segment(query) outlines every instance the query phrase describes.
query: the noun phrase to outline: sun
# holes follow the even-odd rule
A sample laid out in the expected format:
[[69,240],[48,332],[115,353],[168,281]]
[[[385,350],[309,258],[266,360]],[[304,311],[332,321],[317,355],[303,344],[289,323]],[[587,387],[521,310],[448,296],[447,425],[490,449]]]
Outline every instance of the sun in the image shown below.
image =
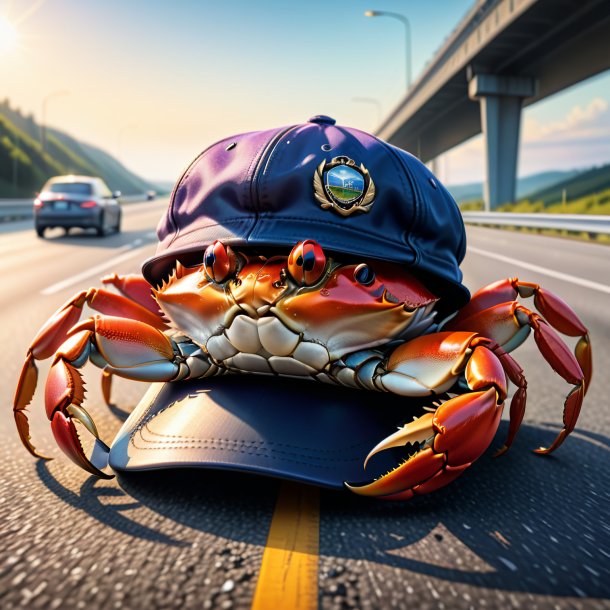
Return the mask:
[[6,52],[14,48],[18,39],[17,29],[8,21],[4,17],[0,16],[0,53]]

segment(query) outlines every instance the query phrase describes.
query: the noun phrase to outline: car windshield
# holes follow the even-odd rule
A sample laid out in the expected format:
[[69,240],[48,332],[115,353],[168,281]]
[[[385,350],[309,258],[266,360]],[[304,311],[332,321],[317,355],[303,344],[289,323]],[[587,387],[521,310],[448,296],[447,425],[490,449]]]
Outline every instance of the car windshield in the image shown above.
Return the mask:
[[57,193],[62,193],[77,194],[88,195],[92,193],[92,185],[88,183],[71,182],[67,183],[57,182],[50,185],[47,190]]

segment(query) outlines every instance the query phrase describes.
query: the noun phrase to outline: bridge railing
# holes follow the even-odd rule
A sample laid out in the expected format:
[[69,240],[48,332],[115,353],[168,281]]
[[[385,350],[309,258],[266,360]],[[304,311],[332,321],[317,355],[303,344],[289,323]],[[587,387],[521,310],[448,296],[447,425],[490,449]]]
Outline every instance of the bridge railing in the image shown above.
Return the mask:
[[495,226],[505,226],[563,230],[596,234],[610,234],[610,216],[596,215],[545,214],[533,213],[476,212],[463,212],[462,215],[465,222],[471,224]]

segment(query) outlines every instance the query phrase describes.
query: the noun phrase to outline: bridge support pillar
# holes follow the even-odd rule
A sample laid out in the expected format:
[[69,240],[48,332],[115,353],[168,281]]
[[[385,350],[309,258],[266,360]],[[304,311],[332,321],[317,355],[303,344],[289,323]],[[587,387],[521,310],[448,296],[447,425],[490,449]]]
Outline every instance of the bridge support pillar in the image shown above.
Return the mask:
[[486,178],[484,188],[485,210],[490,211],[502,204],[515,201],[515,194],[521,111],[523,100],[534,95],[536,84],[534,78],[478,74],[469,81],[469,98],[479,100],[481,112],[481,122],[485,145]]

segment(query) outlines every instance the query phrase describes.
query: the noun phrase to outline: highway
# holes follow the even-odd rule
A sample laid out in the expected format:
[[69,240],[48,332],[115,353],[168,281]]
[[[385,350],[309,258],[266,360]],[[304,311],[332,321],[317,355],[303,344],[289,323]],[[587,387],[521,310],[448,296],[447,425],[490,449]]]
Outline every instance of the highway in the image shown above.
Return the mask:
[[[549,369],[531,339],[514,354],[528,377],[529,397],[524,423],[510,452],[494,460],[490,450],[456,482],[436,493],[408,503],[382,503],[341,492],[319,491],[319,543],[303,588],[308,587],[315,605],[323,609],[372,608],[522,608],[527,609],[610,608],[610,471],[609,465],[610,247],[555,238],[469,227],[469,252],[462,267],[470,290],[509,275],[540,283],[569,302],[590,329],[594,350],[595,375],[575,432],[553,456],[542,459],[529,450],[549,443],[560,428],[562,400],[568,386]],[[140,473],[102,482],[75,467],[54,445],[39,390],[30,409],[33,437],[39,450],[59,458],[49,462],[36,461],[20,445],[9,408],[26,347],[42,322],[75,291],[97,284],[97,278],[111,271],[133,273],[154,250],[156,225],[167,199],[124,207],[124,232],[106,237],[49,231],[47,240],[37,239],[29,221],[0,224],[1,401],[5,412],[0,421],[0,608],[250,608],[255,595],[263,608],[259,578],[277,495],[288,488],[273,479],[206,471]],[[87,367],[87,405],[106,440],[110,439],[147,388],[142,384],[118,379],[114,394],[122,398],[110,411],[102,404],[97,369]],[[491,449],[501,445],[508,426],[505,420]],[[305,487],[300,491],[318,506],[316,491]],[[49,366],[42,363],[41,380]]]

